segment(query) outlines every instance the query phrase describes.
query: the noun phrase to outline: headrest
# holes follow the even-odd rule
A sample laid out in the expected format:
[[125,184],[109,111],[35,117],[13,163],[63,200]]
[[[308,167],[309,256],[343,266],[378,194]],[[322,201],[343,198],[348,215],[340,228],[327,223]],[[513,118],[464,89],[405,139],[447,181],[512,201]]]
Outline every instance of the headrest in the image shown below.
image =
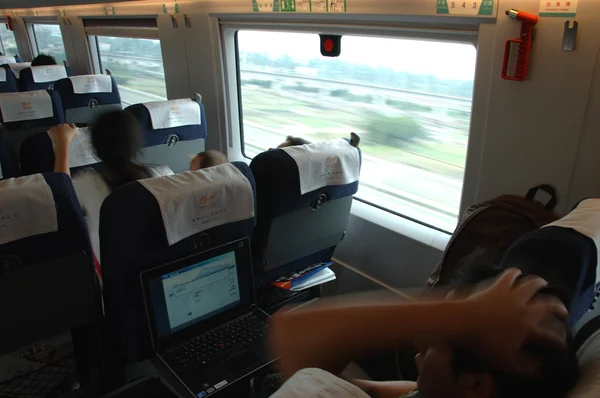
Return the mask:
[[16,59],[14,56],[10,56],[2,55],[4,56],[0,56],[0,65],[15,63],[16,63]]
[[40,173],[34,175],[0,181],[0,245],[32,236],[58,231],[57,213],[52,191],[46,181]]
[[45,65],[43,66],[32,66],[31,69],[32,78],[33,82],[37,83],[41,83],[54,82],[60,79],[65,78],[68,76],[66,67],[63,65]]
[[2,115],[2,119],[4,123],[52,118],[54,115],[52,99],[48,92],[44,90],[38,91],[34,91],[15,93],[4,93],[0,94],[0,111]]
[[7,80],[7,73],[6,69],[2,68],[0,68],[0,82],[6,82]]
[[156,199],[160,207],[169,245],[172,245],[186,238],[214,227],[230,223],[249,219],[254,217],[254,196],[251,183],[238,168],[228,163],[194,172],[186,172],[165,177],[148,179],[139,181]]
[[195,140],[205,138],[207,134],[206,116],[203,104],[194,100],[188,99],[183,99],[179,100],[165,101],[137,104],[128,107],[125,109],[137,118],[145,133],[145,144],[147,147],[166,144],[168,143],[168,138],[172,135],[176,135],[179,141]]
[[299,172],[300,186],[299,188],[302,195],[316,190],[326,186],[345,185],[358,181],[360,173],[360,158],[358,150],[347,141],[342,139],[338,139],[329,141],[285,148],[281,149],[288,154],[296,163]]
[[9,63],[8,66],[11,70],[17,79],[21,78],[20,77],[20,72],[24,69],[28,68],[31,66],[31,62],[22,62],[18,63]]
[[103,93],[111,93],[113,90],[113,86],[111,76],[107,75],[97,74],[99,75],[87,75],[73,76],[68,78],[72,85],[73,89],[73,93],[78,94]]

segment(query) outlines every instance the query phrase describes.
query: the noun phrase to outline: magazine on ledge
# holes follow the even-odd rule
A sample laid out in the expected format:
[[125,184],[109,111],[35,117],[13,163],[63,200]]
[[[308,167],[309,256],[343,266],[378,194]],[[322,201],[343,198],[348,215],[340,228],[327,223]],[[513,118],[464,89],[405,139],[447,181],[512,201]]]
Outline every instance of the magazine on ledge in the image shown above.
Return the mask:
[[285,275],[274,281],[271,284],[282,289],[294,291],[300,291],[335,279],[335,273],[328,268],[333,262],[325,262],[321,263],[315,264],[303,270]]

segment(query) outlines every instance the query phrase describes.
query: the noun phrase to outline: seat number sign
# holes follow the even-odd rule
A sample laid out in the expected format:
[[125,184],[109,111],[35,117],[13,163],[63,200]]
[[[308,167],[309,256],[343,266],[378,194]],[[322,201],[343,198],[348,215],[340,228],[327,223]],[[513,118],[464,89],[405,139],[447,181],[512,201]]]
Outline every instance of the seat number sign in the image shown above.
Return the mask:
[[451,0],[435,0],[438,14],[476,16],[489,16],[493,15],[494,9],[494,0]]
[[252,0],[253,12],[294,12],[333,13],[342,13],[346,12],[347,0]]

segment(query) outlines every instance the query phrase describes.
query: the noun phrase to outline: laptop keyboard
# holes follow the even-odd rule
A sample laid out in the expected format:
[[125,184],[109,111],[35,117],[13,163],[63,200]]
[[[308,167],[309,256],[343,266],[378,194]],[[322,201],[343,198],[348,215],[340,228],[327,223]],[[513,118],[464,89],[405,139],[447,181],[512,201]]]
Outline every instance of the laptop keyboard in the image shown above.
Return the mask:
[[259,341],[264,339],[268,333],[269,329],[269,324],[254,315],[248,315],[243,317],[206,334],[199,336],[184,343],[166,352],[165,359],[169,361],[177,364],[184,368],[188,368],[197,369],[202,366],[215,362],[220,362],[241,351]]

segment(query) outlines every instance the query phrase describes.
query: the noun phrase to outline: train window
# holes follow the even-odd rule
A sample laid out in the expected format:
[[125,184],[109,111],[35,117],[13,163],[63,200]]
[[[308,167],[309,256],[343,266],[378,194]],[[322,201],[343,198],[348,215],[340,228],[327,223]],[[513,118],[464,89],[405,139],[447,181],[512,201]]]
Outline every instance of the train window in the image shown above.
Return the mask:
[[110,69],[118,84],[124,106],[139,103],[167,99],[167,93],[160,41],[156,39],[96,36],[96,40],[101,70]]
[[14,55],[18,54],[18,50],[15,37],[14,32],[10,31],[4,23],[0,23],[0,41],[2,48],[2,53],[6,55]]
[[464,43],[382,37],[343,36],[339,58],[322,57],[320,53],[320,40],[317,34],[243,30],[237,32],[238,65],[240,78],[241,122],[244,155],[249,158],[282,142],[287,135],[299,136],[313,142],[340,137],[349,137],[351,132],[360,133],[363,158],[360,189],[357,198],[389,211],[445,231],[454,231],[458,217],[462,189],[471,116],[476,49],[471,43]]
[[31,30],[33,34],[33,44],[35,45],[36,55],[44,54],[53,56],[59,64],[60,64],[67,59],[65,48],[60,28],[57,24],[41,24],[37,23],[35,24],[31,24]]

